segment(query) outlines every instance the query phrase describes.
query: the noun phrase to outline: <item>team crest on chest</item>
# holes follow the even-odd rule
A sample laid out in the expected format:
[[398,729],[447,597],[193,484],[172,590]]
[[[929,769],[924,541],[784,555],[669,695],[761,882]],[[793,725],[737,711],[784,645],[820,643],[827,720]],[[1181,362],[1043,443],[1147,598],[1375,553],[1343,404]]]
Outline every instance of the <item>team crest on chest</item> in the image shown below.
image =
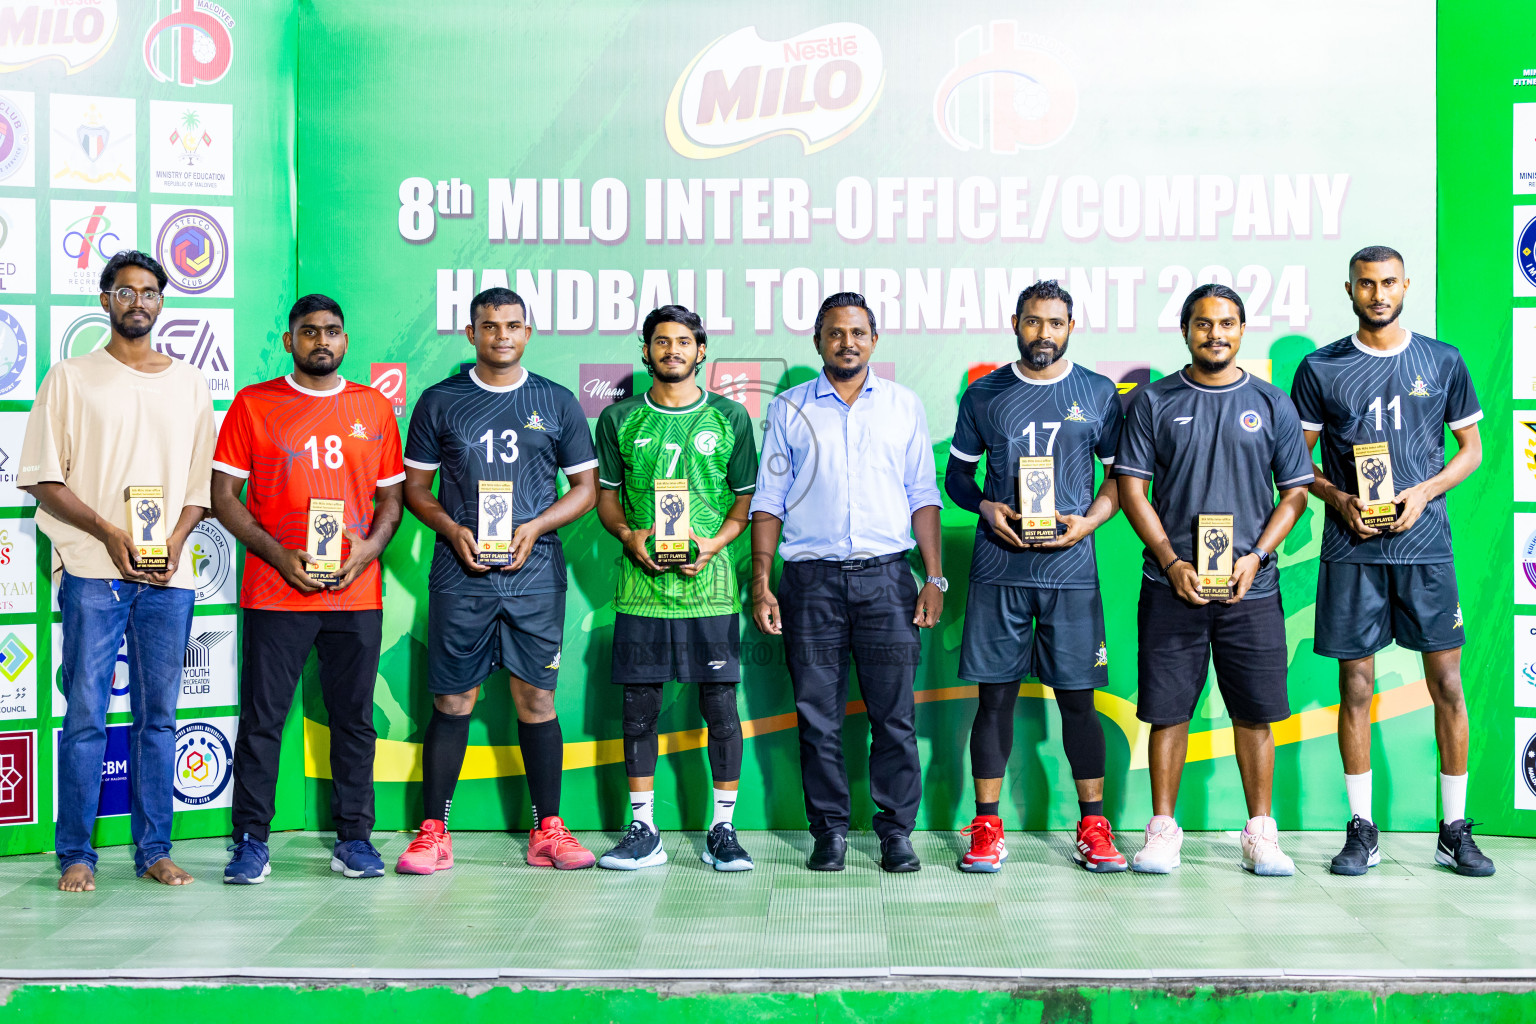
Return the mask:
[[538,413],[533,411],[524,425],[525,429],[539,430],[542,431],[546,430],[545,423]]
[[362,439],[366,440],[368,436],[365,426],[360,419],[354,421],[350,426],[350,437],[358,439]]
[[1416,375],[1412,388],[1409,393],[1410,396],[1417,397],[1430,397],[1430,393],[1421,375]]
[[715,453],[720,437],[713,431],[702,431],[694,437],[693,442],[694,446],[699,453],[707,456]]
[[1074,401],[1064,419],[1069,421],[1086,422],[1087,418],[1085,415],[1078,402]]
[[1261,416],[1255,410],[1245,410],[1240,417],[1240,424],[1245,431],[1252,432],[1257,432],[1262,428],[1263,424]]

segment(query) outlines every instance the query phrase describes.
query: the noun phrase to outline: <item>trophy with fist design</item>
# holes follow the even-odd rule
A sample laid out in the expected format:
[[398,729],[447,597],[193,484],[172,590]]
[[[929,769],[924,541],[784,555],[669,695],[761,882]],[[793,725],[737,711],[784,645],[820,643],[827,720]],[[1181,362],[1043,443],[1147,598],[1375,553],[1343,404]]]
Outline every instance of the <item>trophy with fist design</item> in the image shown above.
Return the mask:
[[1201,598],[1225,600],[1232,596],[1231,581],[1233,566],[1232,546],[1233,540],[1233,515],[1200,515],[1197,520],[1195,552],[1195,566],[1199,581],[1197,591]]
[[511,564],[513,527],[511,514],[513,490],[513,481],[483,480],[479,483],[477,529],[477,561],[483,566],[506,566]]
[[654,529],[654,562],[662,566],[686,565],[690,560],[690,498],[687,479],[673,478],[655,480]]
[[1021,456],[1018,461],[1017,488],[1017,510],[1022,518],[1019,524],[1019,536],[1026,544],[1053,540],[1058,536],[1054,487],[1054,459],[1050,457],[1037,457]]
[[331,499],[311,498],[308,505],[306,550],[317,559],[306,567],[306,573],[317,582],[332,586],[340,576],[345,518],[345,502]]
[[128,486],[125,491],[129,534],[132,540],[134,560],[138,569],[145,572],[164,572],[169,566],[169,552],[165,521],[166,503],[163,486]]
[[1397,519],[1397,508],[1394,502],[1395,490],[1387,442],[1353,445],[1357,479],[1357,492],[1367,505],[1360,514],[1365,526],[1378,527],[1391,525]]

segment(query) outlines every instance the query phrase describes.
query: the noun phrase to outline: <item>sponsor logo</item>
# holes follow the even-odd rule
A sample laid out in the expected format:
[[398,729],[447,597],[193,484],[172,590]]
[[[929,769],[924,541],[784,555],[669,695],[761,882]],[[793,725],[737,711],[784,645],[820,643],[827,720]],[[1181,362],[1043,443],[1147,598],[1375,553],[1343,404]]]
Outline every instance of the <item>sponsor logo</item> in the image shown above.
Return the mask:
[[542,431],[546,430],[545,422],[535,410],[524,424],[526,429],[529,429]]
[[183,697],[199,697],[211,694],[213,687],[212,650],[223,641],[235,635],[233,630],[210,630],[189,637],[184,654],[184,663],[181,693]]
[[713,431],[702,431],[694,437],[693,442],[694,446],[699,453],[706,456],[711,455],[715,452],[719,442],[719,435]]
[[[16,391],[23,381],[23,374],[29,367],[29,344],[26,330],[18,318],[6,310],[0,309],[0,397]],[[19,395],[15,397],[30,397],[30,395]]]
[[1086,422],[1087,418],[1085,415],[1078,402],[1074,401],[1071,406],[1068,413],[1065,417],[1066,421]]
[[32,132],[26,116],[18,104],[10,98],[0,95],[0,182],[13,177],[30,165],[32,145]]
[[229,242],[222,224],[206,211],[199,209],[186,209],[174,213],[166,219],[157,234],[155,252],[175,288],[188,295],[202,295],[211,292],[224,277],[230,258]]
[[[54,347],[55,361],[87,354],[103,347],[110,341],[111,334],[108,314],[99,308],[88,308],[52,307],[52,320],[57,337]],[[76,314],[70,319],[70,314]]]
[[717,671],[723,668],[728,663],[724,660],[714,660],[707,662],[707,667],[713,671]]
[[231,196],[233,171],[232,157],[233,107],[227,104],[199,104],[152,101],[150,105],[150,166],[153,191]]
[[633,444],[635,448],[641,448],[648,445],[653,442],[656,438],[648,437],[644,437],[635,440]]
[[[1527,288],[1536,288],[1536,217],[1532,217],[1519,232],[1516,243],[1516,261],[1518,270],[1522,277]],[[1524,208],[1517,208],[1516,215],[1518,218]]]
[[750,417],[757,418],[761,413],[761,395],[772,386],[762,379],[761,362],[717,362],[709,364],[707,379],[707,389],[745,406]]
[[52,257],[53,292],[64,294],[99,295],[99,273],[107,261],[119,251],[137,247],[136,206],[131,203],[112,203],[53,200],[51,204],[51,226],[55,239]]
[[1536,797],[1536,735],[1532,735],[1525,745],[1521,755],[1520,770],[1520,775],[1528,793]]
[[[233,46],[230,31],[236,23],[222,6],[212,0],[173,0],[170,11],[150,26],[144,39],[143,50],[145,65],[156,80],[187,87],[218,82],[228,71],[232,60]],[[157,13],[164,8],[157,1]]]
[[17,680],[34,659],[33,653],[13,631],[0,641],[0,675],[13,682]]
[[764,41],[752,26],[718,38],[693,58],[678,78],[667,101],[664,125],[668,142],[678,154],[695,159],[710,159],[735,153],[777,135],[798,138],[805,154],[820,152],[847,137],[869,117],[883,92],[885,76],[882,50],[872,31],[861,25],[845,22],[825,25],[784,40]]
[[0,642],[0,719],[35,719],[38,713],[36,659],[32,648],[37,640],[35,627],[16,625]]
[[36,730],[0,732],[0,825],[24,825],[37,823],[36,778]]
[[225,791],[231,776],[232,747],[224,732],[210,722],[198,721],[185,724],[177,730],[174,741],[176,756],[173,787],[176,799],[188,806],[203,806],[217,799]]
[[396,417],[403,416],[406,404],[406,363],[371,363],[370,368],[371,386],[380,392],[391,404]]
[[588,419],[598,417],[604,408],[634,394],[635,371],[632,364],[584,364],[579,366],[577,395],[581,406]]
[[112,45],[118,30],[118,0],[93,0],[89,4],[76,0],[44,0],[35,3],[8,3],[0,7],[0,73],[18,71],[48,59],[58,60],[64,67],[66,75],[73,75],[93,65]]
[[0,295],[7,293],[31,293],[36,291],[36,274],[35,207],[32,199],[0,198]]
[[1252,432],[1256,432],[1262,429],[1263,423],[1262,419],[1256,411],[1250,410],[1245,410],[1240,417],[1240,424],[1245,431]]
[[82,189],[127,191],[136,188],[135,102],[131,99],[53,94],[50,101],[51,142],[50,149],[50,183],[55,186]]
[[215,400],[233,398],[233,310],[205,310],[177,310],[174,316],[163,316],[154,327],[154,350],[197,367],[202,373]]
[[[1531,588],[1536,589],[1536,530],[1532,530],[1527,536],[1520,549],[1519,555],[1520,561],[1520,568],[1524,579]],[[1521,601],[1521,595],[1517,592],[1516,599],[1517,603]],[[1517,515],[1517,521],[1522,517]]]
[[[0,528],[0,613],[33,612],[36,608],[36,533],[35,520],[4,520],[4,526]],[[0,476],[7,481],[0,492],[8,490],[14,493],[15,467],[13,463],[0,470]],[[22,505],[21,500],[2,499],[13,505]],[[25,413],[9,415],[22,417],[24,426]]]
[[1107,642],[1101,641],[1096,650],[1095,655],[1094,667],[1106,667],[1108,663],[1107,658]]
[[1189,424],[1193,420],[1194,416],[1179,416],[1174,418],[1174,423],[1181,426]]
[[1005,155],[1048,147],[1060,141],[1074,125],[1079,105],[1077,86],[1065,62],[1070,55],[1064,46],[1052,39],[1021,31],[1017,21],[1000,20],[968,29],[955,38],[955,64],[938,84],[933,99],[933,118],[942,138],[951,146],[962,151],[985,149],[994,154]]
[[[129,724],[106,726],[106,739],[101,766],[97,818],[123,816],[130,814],[132,791],[129,773]],[[59,764],[58,749],[63,729],[54,729],[55,764]],[[56,815],[57,809],[59,778],[56,771],[54,778],[54,802]]]
[[[225,531],[210,521],[203,521],[193,528],[188,541],[187,552],[193,575],[196,602],[225,603],[217,601],[231,575],[233,564],[233,545]],[[233,594],[224,595],[226,600],[233,599]]]

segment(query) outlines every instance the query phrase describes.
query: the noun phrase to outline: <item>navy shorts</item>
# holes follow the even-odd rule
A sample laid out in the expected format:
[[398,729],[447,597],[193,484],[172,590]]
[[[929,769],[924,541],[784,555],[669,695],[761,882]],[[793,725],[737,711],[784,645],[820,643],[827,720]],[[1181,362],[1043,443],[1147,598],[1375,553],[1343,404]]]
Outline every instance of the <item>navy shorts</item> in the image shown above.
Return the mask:
[[615,618],[612,654],[611,682],[622,685],[654,685],[674,681],[685,683],[739,683],[740,615],[736,614],[683,618],[664,618],[618,613]]
[[538,688],[553,691],[556,687],[563,635],[565,592],[505,597],[497,595],[472,595],[432,592],[429,598],[428,633],[428,684],[434,694],[460,694],[481,685],[498,666],[505,666],[511,675]]
[[1032,676],[1054,689],[1091,689],[1108,683],[1104,617],[1099,589],[1059,589],[970,583],[963,629],[958,678],[979,684],[1012,683]]
[[1233,605],[1215,602],[1200,606],[1185,604],[1168,586],[1144,577],[1138,611],[1138,719],[1156,725],[1175,725],[1190,721],[1199,705],[1214,656],[1218,686],[1231,719],[1259,723],[1275,723],[1291,717],[1287,688],[1288,652],[1280,594],[1257,598],[1249,597]]
[[1454,563],[1399,565],[1322,562],[1319,573],[1315,625],[1314,649],[1317,654],[1348,661],[1370,656],[1395,641],[1400,647],[1417,652],[1432,652],[1462,647],[1465,641]]

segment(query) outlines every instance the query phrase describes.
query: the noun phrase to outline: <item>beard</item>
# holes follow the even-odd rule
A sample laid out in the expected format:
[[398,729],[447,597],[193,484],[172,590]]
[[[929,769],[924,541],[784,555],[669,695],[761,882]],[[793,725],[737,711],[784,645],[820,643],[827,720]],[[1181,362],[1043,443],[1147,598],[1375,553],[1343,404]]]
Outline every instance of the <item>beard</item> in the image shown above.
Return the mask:
[[1379,318],[1373,315],[1369,311],[1356,301],[1352,300],[1353,311],[1361,321],[1376,329],[1388,326],[1398,319],[1402,310],[1401,302],[1392,307],[1384,318]]
[[703,361],[702,356],[691,365],[687,365],[676,369],[664,364],[651,364],[647,366],[653,378],[662,383],[669,384],[676,384],[688,379],[696,374]]
[[1027,345],[1021,337],[1017,337],[1022,360],[1031,368],[1037,371],[1046,369],[1065,356],[1069,345],[1069,340],[1064,340],[1058,348],[1054,342],[1043,339]]
[[156,317],[146,314],[146,320],[142,325],[137,323],[127,324],[114,310],[109,312],[109,320],[112,331],[130,340],[136,340],[150,333],[155,322]]
[[343,359],[336,357],[333,352],[311,352],[307,358],[302,359],[295,353],[294,362],[296,368],[307,375],[315,377],[322,377],[337,371]]
[[825,367],[832,378],[842,381],[849,381],[859,376],[865,369],[867,364],[857,364],[852,367],[844,367],[840,365]]

